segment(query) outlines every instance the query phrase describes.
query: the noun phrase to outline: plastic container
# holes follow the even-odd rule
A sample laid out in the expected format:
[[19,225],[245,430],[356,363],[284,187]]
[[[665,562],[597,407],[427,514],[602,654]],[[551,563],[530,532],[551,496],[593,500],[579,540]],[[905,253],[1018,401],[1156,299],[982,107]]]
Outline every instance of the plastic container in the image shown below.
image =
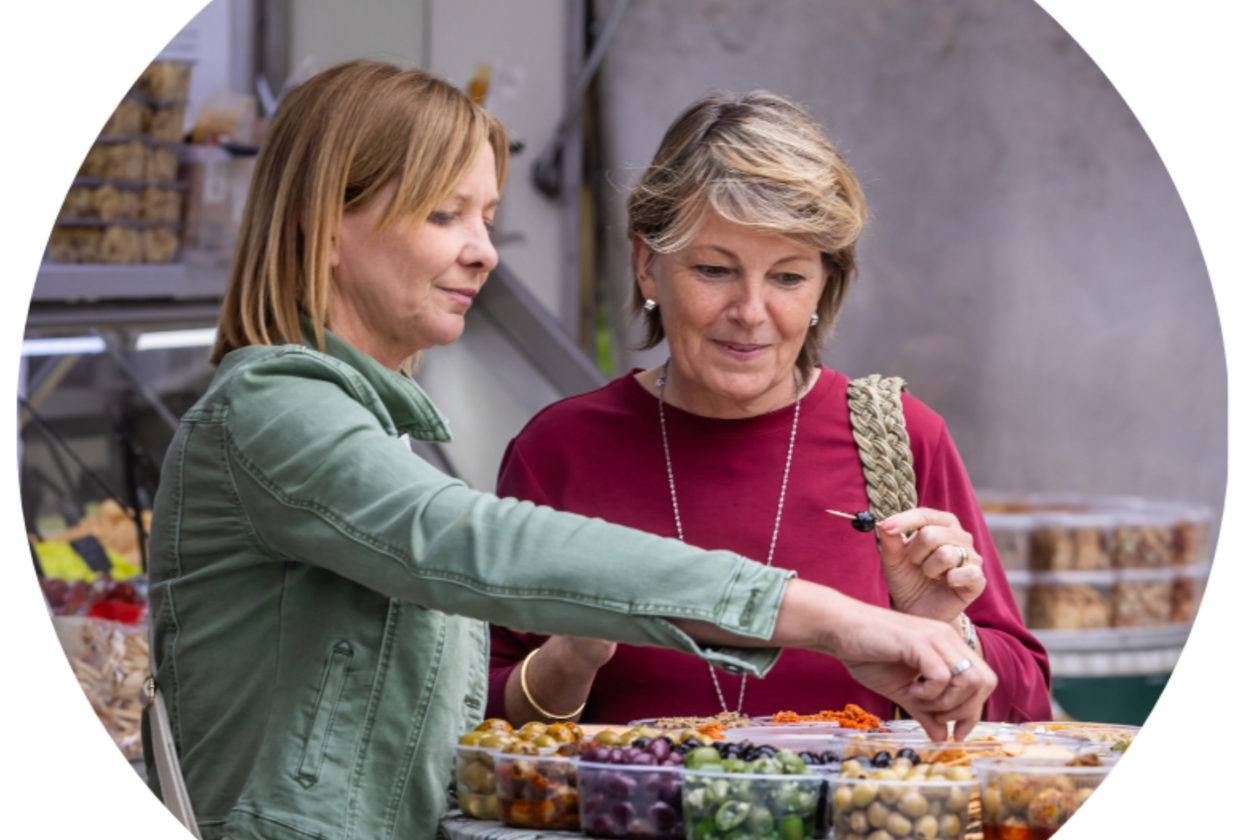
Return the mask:
[[[999,722],[979,722],[971,732],[968,740],[975,740],[985,738],[994,738],[1004,740],[1013,740],[1020,733],[1024,731],[1018,725]],[[925,738],[925,731],[918,721],[910,719],[902,719],[883,722],[882,727],[885,731],[892,732],[911,733]],[[948,733],[950,737],[954,728],[954,724],[948,724]]]
[[583,832],[589,836],[611,838],[638,837],[662,838],[674,840],[685,836],[682,806],[682,768],[591,763],[581,761],[578,767],[579,819]]
[[1036,572],[1028,593],[1027,626],[1033,629],[1054,629],[1071,630],[1108,628],[1111,624],[1112,613],[1111,590],[1117,579],[1116,573],[1111,571]]
[[1171,620],[1173,593],[1176,569],[1170,566],[1157,568],[1122,569],[1117,572],[1117,580],[1112,589],[1112,613],[1111,626],[1118,628],[1159,627],[1169,624]]
[[1174,530],[1179,518],[1171,508],[1154,507],[1139,505],[1137,509],[1120,513],[1116,529],[1113,556],[1113,567],[1123,569],[1156,568],[1173,565]]
[[148,186],[142,190],[139,197],[141,208],[141,218],[149,220],[175,223],[181,221],[182,211],[182,191],[178,189],[164,186]]
[[138,88],[146,96],[153,99],[174,100],[187,100],[189,92],[191,64],[179,61],[162,60],[153,62],[144,70],[138,81]]
[[1003,568],[1008,571],[1028,569],[1030,564],[1030,549],[1035,517],[1028,513],[986,512],[984,518]]
[[[902,755],[916,755],[923,763],[969,767],[974,760],[990,757],[1016,757],[1027,756],[1071,760],[1077,756],[1085,742],[1076,738],[1051,734],[1041,735],[1037,733],[1030,737],[1020,732],[1011,740],[981,739],[957,742],[953,741],[932,742],[924,738],[904,738],[902,733],[897,733],[900,737],[888,743],[880,739],[857,744],[844,744],[844,761],[854,758],[869,758],[873,767],[881,769]],[[884,752],[888,755],[883,763],[879,763],[879,755]]]
[[1050,512],[1035,515],[1033,529],[1031,533],[1030,568],[1037,571],[1083,571],[1102,570],[1110,568],[1113,548],[1112,540],[1117,518],[1110,514],[1081,512]]
[[101,135],[124,136],[138,135],[143,129],[143,119],[144,105],[139,99],[127,98],[120,102],[101,131]]
[[495,750],[460,745],[456,747],[456,787],[460,808],[467,816],[481,820],[498,820],[497,783],[496,779]]
[[1145,731],[1144,727],[1131,727],[1127,724],[1070,722],[1066,720],[1037,720],[1033,722],[1020,724],[1024,728],[1038,733],[1057,735],[1061,737],[1082,739],[1100,755],[1111,754],[1128,755]]
[[577,787],[577,771],[578,759],[552,755],[528,756],[496,753],[495,758],[499,818],[506,825],[518,828],[579,831],[579,797]]
[[910,837],[925,840],[963,840],[970,824],[970,803],[977,784],[968,767],[958,769],[957,774],[968,778],[954,780],[902,781],[837,778],[830,779],[830,818],[837,840],[853,837],[869,837],[880,831],[886,832],[887,838]]
[[1007,581],[1023,623],[1028,623],[1029,594],[1033,583],[1033,574],[1026,570],[1007,570]]
[[806,840],[818,835],[819,814],[825,815],[826,780],[820,775],[769,775],[701,772],[688,770],[683,773],[683,814],[688,837],[700,840],[719,840],[724,837],[733,840],[763,840],[776,834],[784,840]]
[[183,140],[185,133],[184,123],[185,115],[185,106],[181,103],[173,104],[150,104],[142,111],[142,129],[145,134],[156,140],[176,142]]
[[144,243],[141,229],[121,224],[99,225],[92,224],[82,225],[60,223],[54,228],[48,244],[48,255],[51,262],[58,263],[138,264],[144,262]]
[[1174,570],[1170,616],[1171,623],[1180,624],[1193,622],[1204,596],[1211,567],[1209,563],[1190,566],[1181,566]]
[[142,229],[140,233],[143,262],[150,264],[172,263],[176,258],[179,250],[180,242],[177,232],[174,228],[167,226],[155,226]]
[[1210,562],[1210,532],[1213,513],[1207,506],[1190,505],[1179,509],[1173,528],[1173,565],[1188,566],[1200,565]]
[[146,145],[139,139],[99,139],[91,148],[78,173],[79,177],[124,180],[142,180],[146,172],[149,153]]
[[68,192],[58,215],[59,220],[88,220],[119,221],[134,220],[140,217],[142,204],[139,190],[109,183],[75,183]]
[[149,181],[169,182],[177,179],[179,163],[176,149],[167,146],[155,145],[150,148],[145,163],[145,178]]
[[982,805],[982,827],[985,840],[1046,840],[1062,826],[1086,801],[1110,771],[1110,767],[1070,767],[1061,761],[1039,761],[1028,759],[988,759],[974,763]]

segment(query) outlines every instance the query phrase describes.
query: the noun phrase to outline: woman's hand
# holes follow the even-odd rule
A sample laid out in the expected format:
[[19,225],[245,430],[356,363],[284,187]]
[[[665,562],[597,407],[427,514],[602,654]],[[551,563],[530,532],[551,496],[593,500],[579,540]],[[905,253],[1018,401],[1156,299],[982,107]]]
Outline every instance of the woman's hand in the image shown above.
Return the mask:
[[[973,549],[973,536],[963,529],[954,514],[930,509],[917,508],[894,515],[879,525],[881,559],[891,598],[897,611],[944,622],[953,622],[984,590],[986,585],[981,556]],[[962,548],[965,561],[962,565]]]
[[[527,676],[528,694],[546,711],[561,715],[578,708],[586,701],[598,670],[612,658],[617,647],[617,643],[594,639],[565,636],[551,636],[528,663]],[[524,692],[520,668],[515,668],[508,679],[505,689],[505,706],[507,718],[515,727],[532,720],[542,720],[546,717],[529,702]]]

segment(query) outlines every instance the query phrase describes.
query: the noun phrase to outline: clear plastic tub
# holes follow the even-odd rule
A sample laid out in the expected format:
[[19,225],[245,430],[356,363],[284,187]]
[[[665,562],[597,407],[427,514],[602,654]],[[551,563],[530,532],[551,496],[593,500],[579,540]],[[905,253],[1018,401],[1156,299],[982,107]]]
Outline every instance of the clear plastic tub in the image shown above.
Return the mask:
[[1111,590],[1118,576],[1112,571],[1044,572],[1035,571],[1028,595],[1027,626],[1033,629],[1059,629],[1063,630],[1102,629],[1110,626],[1112,613]]
[[[976,725],[970,734],[969,740],[975,740],[985,738],[993,738],[1003,740],[1013,740],[1018,733],[1023,731],[1018,725],[1008,723],[983,721]],[[882,727],[885,731],[892,732],[912,733],[923,736],[925,731],[918,721],[910,719],[902,719],[883,722]],[[948,724],[948,733],[950,737],[954,728],[954,724]]]
[[147,168],[148,150],[142,141],[135,139],[126,140],[99,140],[92,146],[78,173],[80,177],[122,180],[143,180]]
[[1198,564],[1200,565],[1178,567],[1175,571],[1172,590],[1172,598],[1170,616],[1171,623],[1180,624],[1193,622],[1204,596],[1211,568],[1210,564]]
[[71,187],[62,206],[58,219],[63,220],[87,220],[120,221],[134,220],[140,217],[142,204],[139,190],[109,183],[77,183]]
[[989,512],[984,514],[985,521],[1003,568],[1008,571],[1028,569],[1030,564],[1030,549],[1035,520],[1033,514],[1021,513],[999,513]]
[[885,836],[890,838],[911,837],[923,840],[963,840],[970,825],[970,805],[976,786],[972,771],[967,767],[958,769],[955,775],[967,778],[915,781],[830,778],[830,818],[837,840],[853,837]]
[[1086,801],[1110,771],[1110,767],[1071,767],[1060,761],[1040,761],[1028,759],[988,759],[974,763],[982,805],[983,833],[985,840],[1046,840],[1063,825]]
[[54,263],[138,264],[143,262],[143,231],[136,227],[123,224],[70,224],[62,223],[55,226],[48,242],[48,258]]
[[182,211],[182,191],[176,188],[148,186],[142,190],[140,197],[141,217],[148,220],[175,223],[181,221]]
[[149,181],[169,182],[177,179],[179,163],[177,153],[173,148],[158,145],[150,148],[145,164],[145,178]]
[[180,246],[180,239],[177,232],[173,227],[165,226],[154,226],[141,229],[140,236],[143,262],[151,264],[169,263],[175,260]]
[[578,767],[579,817],[583,832],[589,836],[610,838],[645,837],[675,840],[685,836],[682,808],[682,768],[594,763],[581,761]]
[[1173,565],[1192,566],[1204,564],[1210,561],[1210,534],[1213,512],[1209,507],[1198,505],[1182,506],[1178,512],[1173,531]]
[[1010,570],[1006,572],[1008,584],[1023,623],[1028,623],[1029,593],[1033,583],[1033,574],[1026,570]]
[[1170,566],[1158,568],[1120,569],[1117,573],[1117,580],[1112,589],[1112,615],[1111,626],[1117,628],[1160,627],[1169,624],[1171,620],[1174,584],[1177,569]]
[[1112,539],[1117,520],[1112,514],[1081,512],[1048,512],[1035,515],[1031,535],[1030,568],[1039,571],[1082,571],[1101,570],[1110,568],[1113,548]]
[[167,100],[186,100],[189,92],[191,65],[186,62],[162,60],[153,62],[144,70],[138,81],[138,89],[148,98]]
[[128,98],[120,102],[100,133],[104,135],[119,136],[131,136],[140,134],[143,129],[143,119],[144,105],[140,100]]
[[763,840],[776,834],[784,840],[806,840],[817,835],[819,813],[826,813],[821,801],[826,794],[826,783],[821,775],[768,775],[701,772],[688,770],[683,775],[683,813],[688,837],[704,840]]
[[496,779],[495,750],[459,745],[456,749],[456,787],[460,808],[467,816],[481,820],[498,820],[497,783]]
[[579,831],[579,798],[577,786],[577,771],[578,759],[552,755],[528,756],[497,753],[495,757],[499,819],[506,825],[518,828]]
[[1174,530],[1179,518],[1171,508],[1155,507],[1140,504],[1137,508],[1120,514],[1116,529],[1113,556],[1113,567],[1124,569],[1154,568],[1172,566],[1174,557]]
[[1037,733],[1058,735],[1062,737],[1082,739],[1094,748],[1094,752],[1103,755],[1128,755],[1145,731],[1144,727],[1131,727],[1127,724],[1070,722],[1066,720],[1035,720],[1035,722],[1020,724],[1025,728]]
[[168,105],[149,104],[142,113],[142,129],[145,134],[156,140],[175,142],[181,141],[185,135],[184,121],[185,117],[185,107],[181,103]]

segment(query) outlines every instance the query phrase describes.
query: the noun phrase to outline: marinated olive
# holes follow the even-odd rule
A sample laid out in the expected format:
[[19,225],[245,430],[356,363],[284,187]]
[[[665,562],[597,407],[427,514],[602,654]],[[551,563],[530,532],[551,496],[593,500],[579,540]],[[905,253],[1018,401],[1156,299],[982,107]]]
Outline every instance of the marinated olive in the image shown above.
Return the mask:
[[514,730],[510,723],[504,719],[494,718],[483,720],[476,728],[477,731],[501,731],[513,734]]
[[458,744],[465,746],[478,746],[480,742],[491,733],[487,730],[475,730],[464,735],[459,739]]
[[875,828],[884,828],[891,813],[889,809],[879,801],[876,801],[869,806],[867,813],[868,820],[871,826]]
[[560,742],[549,734],[543,733],[531,739],[530,743],[534,746],[540,748],[545,748],[554,749],[560,746]]
[[530,741],[541,735],[543,735],[547,732],[548,728],[546,724],[534,721],[524,724],[515,734],[523,740]]
[[867,808],[873,803],[877,796],[878,789],[877,785],[866,783],[862,783],[853,786],[852,797],[852,801],[853,807],[862,809]]
[[1067,819],[1070,812],[1070,795],[1058,789],[1050,788],[1041,791],[1036,794],[1027,807],[1026,814],[1030,826],[1034,827],[1056,829]]
[[892,812],[888,817],[884,826],[889,833],[896,837],[906,837],[912,832],[913,826],[912,822],[904,816],[898,813]]
[[493,768],[480,761],[475,761],[465,766],[461,774],[462,781],[473,792],[481,794],[495,794],[496,777]]
[[490,732],[475,745],[487,749],[499,749],[517,740],[514,735],[504,731],[496,730]]
[[917,819],[927,814],[929,807],[928,799],[921,793],[914,789],[903,794],[898,803],[898,809],[903,815],[913,819]]
[[913,835],[921,840],[934,840],[938,837],[939,831],[939,825],[938,821],[934,816],[926,815],[917,820],[913,826]]
[[1002,777],[1000,781],[1002,801],[1009,810],[1014,813],[1023,813],[1034,796],[1035,792],[1034,788],[1026,777],[1020,774],[1011,773]]
[[603,730],[593,737],[597,743],[608,746],[617,746],[623,743],[620,733],[613,730]]
[[842,786],[835,789],[833,796],[833,806],[837,814],[849,811],[853,806],[853,794],[850,786]]

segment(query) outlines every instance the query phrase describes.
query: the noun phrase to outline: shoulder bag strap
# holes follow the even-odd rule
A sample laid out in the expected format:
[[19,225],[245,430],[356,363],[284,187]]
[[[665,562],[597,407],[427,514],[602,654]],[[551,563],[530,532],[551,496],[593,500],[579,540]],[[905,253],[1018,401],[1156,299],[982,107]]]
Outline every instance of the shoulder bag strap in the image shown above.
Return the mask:
[[155,683],[154,677],[149,674],[143,684],[142,699],[149,718],[149,722],[154,761],[164,805],[187,829],[196,840],[201,838],[190,799],[181,770],[167,710],[161,693]]
[[850,381],[848,388],[848,401],[853,432],[866,481],[870,512],[880,522],[896,513],[917,507],[918,503],[912,457],[901,401],[901,394],[908,387],[902,378],[874,375]]

